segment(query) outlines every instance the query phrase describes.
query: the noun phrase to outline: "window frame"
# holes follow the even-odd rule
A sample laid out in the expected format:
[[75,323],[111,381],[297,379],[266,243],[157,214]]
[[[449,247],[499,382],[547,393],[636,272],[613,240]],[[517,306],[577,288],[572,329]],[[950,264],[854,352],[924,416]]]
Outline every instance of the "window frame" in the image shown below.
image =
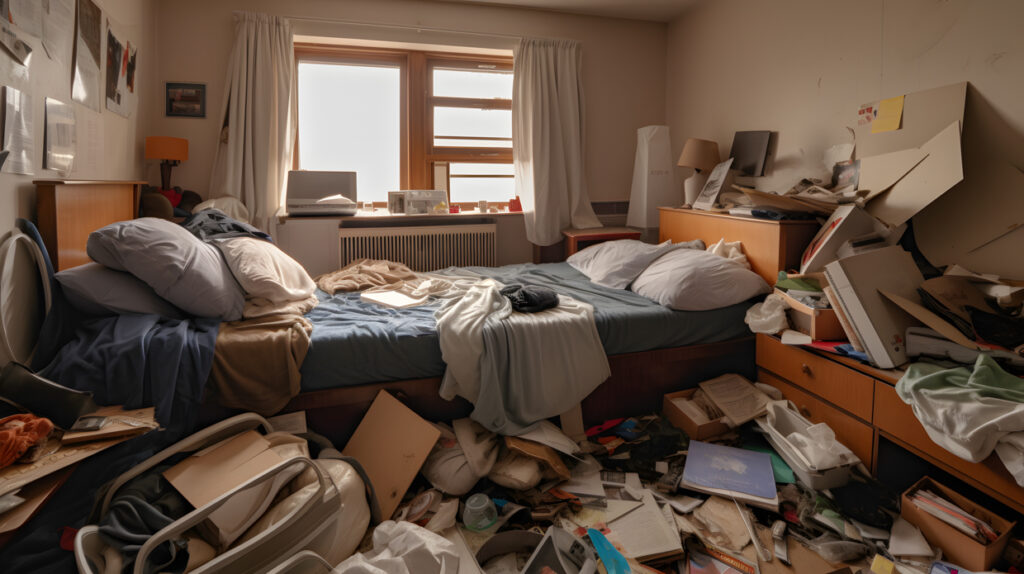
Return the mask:
[[[434,108],[438,106],[483,109],[511,109],[511,99],[462,98],[433,96],[433,72],[434,68],[477,70],[482,66],[492,66],[500,70],[512,71],[512,57],[478,54],[450,53],[445,52],[308,43],[295,43],[296,79],[299,63],[312,62],[358,65],[385,65],[398,67],[400,71],[400,189],[434,189],[434,162],[461,163],[513,163],[513,148],[483,148],[434,146]],[[299,139],[296,134],[293,155],[293,169],[299,169]],[[475,206],[477,202],[457,202],[463,209]],[[491,206],[507,207],[507,202],[489,202]],[[387,201],[373,203],[375,207],[387,207]]]

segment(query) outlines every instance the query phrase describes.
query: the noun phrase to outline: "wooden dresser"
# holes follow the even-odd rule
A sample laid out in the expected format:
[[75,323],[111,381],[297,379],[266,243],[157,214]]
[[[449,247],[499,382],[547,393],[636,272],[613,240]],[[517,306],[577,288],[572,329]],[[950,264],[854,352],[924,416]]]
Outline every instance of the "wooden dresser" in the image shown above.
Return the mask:
[[36,180],[37,218],[39,230],[52,262],[57,271],[80,265],[90,261],[86,251],[86,243],[89,235],[92,231],[111,223],[135,218],[138,211],[139,194],[144,181],[58,180]]
[[994,454],[981,463],[971,463],[950,453],[930,439],[909,406],[899,398],[894,388],[896,382],[902,375],[902,371],[877,369],[848,358],[798,347],[783,345],[776,337],[757,335],[756,360],[759,381],[777,387],[812,423],[825,422],[834,430],[838,439],[849,447],[874,472],[877,466],[878,440],[882,437],[926,460],[1019,512],[1024,513],[1024,488],[1020,487]]

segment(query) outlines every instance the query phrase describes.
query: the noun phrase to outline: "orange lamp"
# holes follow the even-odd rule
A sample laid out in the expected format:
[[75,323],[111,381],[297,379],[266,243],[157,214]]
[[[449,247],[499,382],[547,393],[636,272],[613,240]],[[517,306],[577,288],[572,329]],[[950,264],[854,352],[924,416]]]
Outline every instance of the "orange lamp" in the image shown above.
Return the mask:
[[188,159],[188,140],[183,138],[160,136],[148,136],[145,141],[145,158],[161,160],[161,189],[171,189],[170,182],[171,168]]

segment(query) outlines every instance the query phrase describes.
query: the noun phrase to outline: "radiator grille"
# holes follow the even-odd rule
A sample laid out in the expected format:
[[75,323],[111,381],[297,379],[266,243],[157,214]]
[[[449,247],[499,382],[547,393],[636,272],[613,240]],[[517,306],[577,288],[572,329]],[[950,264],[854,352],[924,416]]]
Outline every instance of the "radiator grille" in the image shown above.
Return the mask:
[[414,271],[432,271],[451,266],[494,266],[496,262],[496,224],[476,224],[471,225],[400,227],[361,228],[339,228],[340,244],[340,265],[344,266],[354,260],[365,258],[384,259],[405,264]]

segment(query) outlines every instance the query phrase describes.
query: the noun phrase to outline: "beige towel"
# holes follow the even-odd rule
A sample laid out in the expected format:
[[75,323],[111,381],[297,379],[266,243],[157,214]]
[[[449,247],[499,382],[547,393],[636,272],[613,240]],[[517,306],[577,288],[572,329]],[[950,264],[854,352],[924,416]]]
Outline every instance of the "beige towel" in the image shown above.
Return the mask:
[[339,270],[322,275],[317,278],[317,284],[320,289],[332,295],[340,291],[360,291],[372,287],[392,284],[403,281],[417,279],[417,275],[405,265],[385,260],[359,259]]

